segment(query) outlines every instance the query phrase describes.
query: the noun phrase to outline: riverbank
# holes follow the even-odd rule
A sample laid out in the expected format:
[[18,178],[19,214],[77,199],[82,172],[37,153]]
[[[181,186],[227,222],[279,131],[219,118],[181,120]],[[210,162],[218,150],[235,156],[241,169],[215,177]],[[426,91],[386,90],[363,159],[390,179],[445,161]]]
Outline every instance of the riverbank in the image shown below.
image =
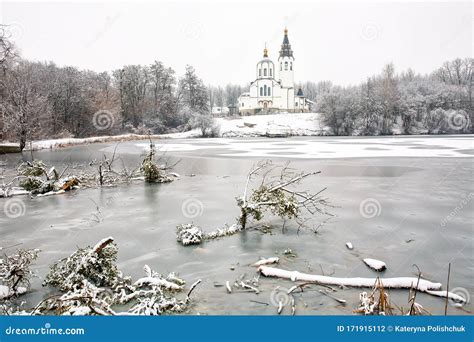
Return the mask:
[[[327,135],[327,130],[321,128],[320,120],[319,119],[320,115],[315,113],[300,113],[298,114],[281,114],[259,115],[250,116],[235,118],[215,118],[216,123],[220,128],[220,137],[248,137],[271,136],[308,136]],[[52,149],[97,143],[122,142],[126,141],[156,139],[181,139],[198,138],[202,135],[200,129],[195,129],[184,132],[154,135],[125,134],[113,136],[100,136],[84,138],[73,138],[51,139],[35,141],[28,143],[24,150],[30,151],[34,151],[46,149]],[[0,153],[12,153],[19,152],[19,145],[15,143],[5,142],[0,142]]]
[[[219,139],[201,139],[201,130],[195,129],[184,132],[164,134],[145,135],[133,134],[125,134],[113,136],[100,136],[84,138],[73,138],[53,139],[34,141],[27,144],[25,151],[34,151],[100,143],[124,142],[150,139],[157,140],[183,140],[197,139],[198,144],[211,141],[219,144],[223,141],[232,142],[232,138],[249,138],[268,137],[306,137],[310,136],[315,138],[329,136],[331,131],[320,122],[320,114],[314,113],[298,113],[296,114],[276,114],[248,116],[233,118],[216,118],[215,120],[220,129]],[[387,145],[392,145],[389,150],[396,149],[398,152],[405,149],[411,150],[409,154],[406,150],[403,156],[424,156],[423,153],[413,153],[420,147],[405,145],[405,143],[417,145],[419,138],[423,145],[426,138],[430,137],[442,140],[426,140],[430,146],[436,141],[436,145],[443,144],[453,138],[466,139],[472,139],[474,135],[470,134],[446,135],[428,135],[419,133],[419,135],[405,135],[395,134],[391,136],[333,136],[338,140],[342,139],[344,144],[350,139],[358,145],[346,147],[342,150],[332,151],[339,143],[333,142],[329,145],[313,151],[312,158],[316,152],[322,153],[324,157],[351,157],[360,144],[368,144],[366,150],[370,152],[370,156],[386,156],[387,152]],[[458,157],[472,155],[473,146],[465,141],[449,146],[457,149]],[[0,142],[0,153],[12,153],[19,152],[18,144],[6,142]],[[407,141],[394,140],[395,136],[399,139],[410,139]],[[169,147],[172,143],[163,143]],[[437,156],[443,156],[442,150]],[[328,141],[325,137],[320,142]],[[275,139],[266,142],[271,144]],[[421,148],[433,149],[426,146]],[[194,150],[194,146],[188,149]]]

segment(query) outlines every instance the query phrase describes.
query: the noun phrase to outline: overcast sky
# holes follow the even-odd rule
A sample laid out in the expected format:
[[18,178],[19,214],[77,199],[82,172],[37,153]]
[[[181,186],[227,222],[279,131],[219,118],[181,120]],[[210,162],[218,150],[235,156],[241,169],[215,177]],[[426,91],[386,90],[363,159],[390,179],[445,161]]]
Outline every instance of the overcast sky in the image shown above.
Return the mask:
[[176,70],[179,76],[187,63],[193,65],[206,84],[222,85],[229,83],[247,84],[255,78],[255,65],[262,56],[263,47],[266,41],[270,57],[276,61],[283,36],[283,29],[287,25],[295,59],[295,81],[311,81],[330,80],[337,84],[355,84],[380,71],[384,64],[392,61],[398,71],[411,67],[421,73],[431,72],[445,61],[460,57],[472,57],[474,16],[471,2],[427,3],[376,3],[306,2],[299,4],[293,1],[279,3],[250,1],[235,3],[209,2],[195,3],[138,3],[134,1],[122,4],[89,2],[85,3],[0,2],[0,22],[11,25],[16,43],[24,57],[35,60],[52,61],[60,65],[72,65],[97,71],[109,71],[127,64],[148,64],[157,59]]

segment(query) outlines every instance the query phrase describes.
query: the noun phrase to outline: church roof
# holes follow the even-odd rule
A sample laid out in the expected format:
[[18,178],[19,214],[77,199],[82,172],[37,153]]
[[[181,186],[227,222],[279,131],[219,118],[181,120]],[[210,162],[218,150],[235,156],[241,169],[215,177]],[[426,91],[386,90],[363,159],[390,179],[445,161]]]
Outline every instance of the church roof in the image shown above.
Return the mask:
[[297,94],[297,96],[302,97],[304,96],[303,93],[302,89],[300,88],[299,87]]
[[289,42],[288,35],[288,31],[285,27],[284,33],[284,37],[283,42],[281,46],[281,50],[280,50],[279,55],[280,59],[282,57],[288,56],[286,57],[293,57],[293,52],[291,48],[291,44]]
[[270,58],[266,57],[264,58],[258,62],[258,64],[263,63],[272,63],[273,65],[273,62]]

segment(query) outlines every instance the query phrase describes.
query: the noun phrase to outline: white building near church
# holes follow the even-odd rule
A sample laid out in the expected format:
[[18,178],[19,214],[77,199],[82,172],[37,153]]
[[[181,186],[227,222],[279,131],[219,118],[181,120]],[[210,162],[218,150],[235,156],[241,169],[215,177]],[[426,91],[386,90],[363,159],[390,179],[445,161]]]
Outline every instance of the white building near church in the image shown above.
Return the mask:
[[266,46],[264,50],[263,59],[258,62],[255,69],[256,75],[256,79],[250,83],[250,87],[249,92],[243,93],[239,98],[239,112],[241,115],[262,114],[280,112],[309,112],[312,102],[305,98],[300,88],[295,95],[294,76],[295,61],[288,37],[288,31],[285,27],[284,34],[284,38],[279,53],[278,62],[275,64],[268,56],[268,51]]

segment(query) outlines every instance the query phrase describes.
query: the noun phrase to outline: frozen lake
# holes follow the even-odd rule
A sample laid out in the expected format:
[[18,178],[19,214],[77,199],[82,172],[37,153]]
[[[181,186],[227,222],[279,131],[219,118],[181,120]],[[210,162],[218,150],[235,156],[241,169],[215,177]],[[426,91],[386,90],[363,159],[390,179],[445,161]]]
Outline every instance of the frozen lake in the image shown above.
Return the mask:
[[[248,266],[262,257],[280,256],[280,268],[308,273],[332,275],[339,277],[375,277],[379,275],[366,267],[361,260],[367,257],[384,260],[388,267],[382,277],[415,276],[417,264],[427,279],[446,284],[448,263],[451,263],[450,289],[463,288],[470,294],[474,293],[473,238],[474,207],[473,194],[474,149],[473,136],[462,136],[345,138],[335,137],[306,137],[283,139],[214,139],[160,140],[155,143],[169,158],[181,160],[175,169],[182,177],[173,183],[160,185],[137,184],[98,189],[84,189],[59,196],[32,199],[24,198],[25,215],[11,220],[0,211],[0,246],[6,247],[21,244],[21,248],[40,248],[42,252],[35,267],[39,277],[32,282],[32,291],[22,298],[30,307],[52,291],[41,287],[41,283],[51,263],[72,253],[79,246],[92,245],[104,237],[113,236],[119,247],[118,263],[123,272],[134,277],[142,276],[142,266],[148,264],[160,273],[177,272],[190,283],[200,278],[204,281],[195,291],[196,304],[190,314],[276,314],[276,309],[271,303],[271,293],[276,287],[289,288],[293,285],[290,281],[266,278],[260,280],[261,294],[246,292],[227,294],[223,284],[237,280],[244,274],[246,279],[255,276],[255,269]],[[326,196],[335,207],[330,210],[335,216],[315,234],[305,229],[297,234],[296,225],[288,222],[283,230],[281,221],[266,217],[263,222],[274,226],[269,234],[254,230],[193,247],[183,247],[175,241],[175,226],[180,223],[194,222],[205,230],[212,230],[226,223],[234,223],[239,211],[234,199],[241,194],[247,173],[253,164],[264,157],[283,162],[290,159],[292,167],[307,170],[321,170],[322,174],[311,179],[306,188],[316,190],[327,186]],[[348,289],[336,292],[336,297],[347,299],[347,305],[342,305],[318,292],[319,287],[315,286],[295,295],[298,315],[351,314],[358,302],[361,289]],[[34,152],[35,158],[57,166],[69,164],[71,169],[86,168],[90,160],[113,152],[116,144],[95,144],[52,151],[47,150]],[[117,152],[127,165],[137,165],[148,143],[142,141],[118,144]],[[417,302],[434,314],[443,314],[444,299],[418,293]],[[404,290],[390,290],[393,303],[406,308],[408,292]],[[364,214],[360,206],[369,201],[379,204],[375,216]],[[12,154],[1,157],[11,170],[20,161],[21,156]],[[472,301],[461,309],[450,307],[449,314],[464,314],[473,309]],[[185,207],[190,202],[199,210],[190,214]],[[291,249],[297,257],[283,256],[285,249]],[[355,248],[349,251],[344,244],[351,241]],[[96,203],[101,208],[97,220]],[[5,199],[0,199],[0,206],[4,207]],[[282,314],[291,314],[287,307]]]

